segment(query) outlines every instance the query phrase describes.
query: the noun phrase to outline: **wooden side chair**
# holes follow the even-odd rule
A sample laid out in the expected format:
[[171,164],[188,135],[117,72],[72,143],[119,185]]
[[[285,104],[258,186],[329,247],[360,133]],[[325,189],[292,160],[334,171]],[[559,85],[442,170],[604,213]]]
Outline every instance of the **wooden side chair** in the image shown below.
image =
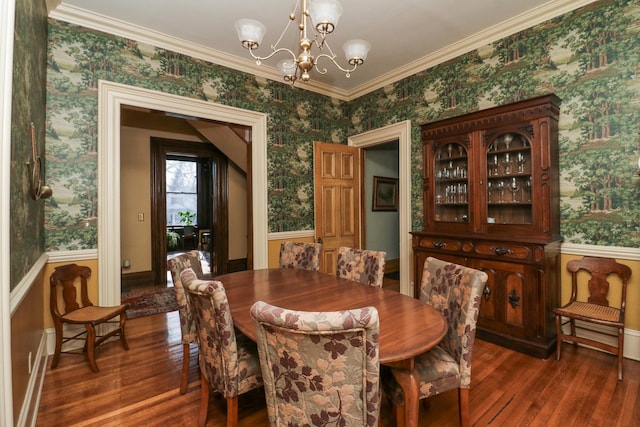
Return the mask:
[[364,427],[378,425],[380,401],[379,378],[379,322],[377,308],[371,307],[333,312],[306,312],[289,310],[258,301],[252,307],[250,312],[256,326],[258,347],[263,376],[268,415],[271,426],[286,426],[335,425]]
[[201,375],[201,395],[198,426],[206,426],[210,389],[226,397],[227,411],[227,427],[235,427],[238,423],[238,396],[254,389],[262,386],[262,377],[256,344],[243,334],[236,334],[224,286],[221,282],[213,280],[199,280],[192,269],[186,269],[181,274],[181,279],[188,294],[199,347],[199,363]]
[[[452,389],[458,389],[458,405],[460,426],[465,427],[470,426],[469,411],[469,391],[471,384],[471,373],[472,353],[482,292],[488,278],[486,273],[478,270],[428,257],[424,263],[420,294],[420,299],[440,311],[447,321],[448,331],[441,343],[429,351],[415,357],[413,373],[417,376],[419,383],[419,399],[424,399]],[[383,382],[385,390],[395,407],[398,426],[404,425],[404,410],[400,409],[406,404],[413,405],[412,411],[419,411],[418,402],[405,402],[403,392],[393,376],[388,375]],[[394,375],[410,375],[401,371],[394,371]]]
[[300,269],[315,271],[319,271],[322,249],[322,243],[284,242],[282,242],[279,255],[279,264],[280,268]]
[[[79,266],[75,264],[69,264],[56,267],[50,278],[50,310],[54,324],[56,336],[56,346],[51,366],[52,370],[58,366],[63,344],[70,341],[81,340],[85,342],[82,352],[86,354],[91,369],[95,372],[99,371],[95,358],[95,348],[113,336],[119,336],[122,345],[125,350],[129,349],[125,334],[126,312],[127,304],[105,307],[93,305],[88,296],[87,281],[91,274],[91,268],[84,266]],[[96,326],[116,323],[118,327],[101,335],[96,334]],[[64,332],[64,324],[84,326],[85,330],[78,332]],[[80,298],[78,301],[78,288],[79,284]],[[74,351],[63,351],[68,354]],[[120,320],[115,320],[118,316]]]
[[345,247],[339,247],[336,265],[336,276],[340,278],[346,278],[366,284],[378,287],[382,287],[383,283],[386,257],[386,252],[382,251],[365,250],[361,249]]
[[[590,257],[585,257],[581,259],[569,261],[566,266],[572,277],[570,300],[567,304],[559,308],[554,309],[557,336],[556,358],[560,361],[562,342],[571,341],[575,345],[581,343],[607,351],[617,356],[618,362],[618,380],[622,380],[623,374],[624,327],[625,319],[626,294],[628,282],[631,275],[631,270],[628,266],[621,264],[610,258]],[[576,334],[576,320],[589,324],[615,328],[617,333],[612,334],[602,330],[595,330],[586,326],[577,328],[605,335],[617,337],[617,346],[612,345]],[[621,281],[621,295],[619,308],[609,306],[608,296],[610,285],[608,279],[610,275],[618,275]],[[565,333],[562,326],[566,323],[570,323],[570,333]],[[588,291],[589,297],[584,299]],[[562,318],[567,319],[563,324]]]
[[171,274],[178,306],[181,329],[183,349],[183,361],[180,388],[180,393],[183,394],[187,392],[189,370],[190,366],[190,346],[192,343],[197,344],[196,337],[195,326],[192,319],[189,301],[180,277],[181,273],[187,268],[191,268],[199,279],[203,279],[203,274],[199,251],[193,250],[167,260],[167,267]]

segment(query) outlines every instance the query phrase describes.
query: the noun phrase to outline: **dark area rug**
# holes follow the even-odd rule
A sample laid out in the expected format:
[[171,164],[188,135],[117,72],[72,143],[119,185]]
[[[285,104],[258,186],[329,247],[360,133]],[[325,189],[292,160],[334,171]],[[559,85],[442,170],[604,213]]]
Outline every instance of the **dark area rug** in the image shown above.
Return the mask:
[[128,304],[129,306],[126,312],[128,320],[130,319],[177,310],[178,308],[175,293],[175,289],[171,287],[145,290],[133,291],[122,293],[121,300],[123,304]]

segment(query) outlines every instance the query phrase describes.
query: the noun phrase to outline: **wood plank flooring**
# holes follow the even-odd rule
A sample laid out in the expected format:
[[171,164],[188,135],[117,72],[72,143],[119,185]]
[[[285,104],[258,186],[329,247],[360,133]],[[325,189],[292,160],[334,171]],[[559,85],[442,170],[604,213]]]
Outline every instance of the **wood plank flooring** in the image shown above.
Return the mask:
[[[178,313],[173,312],[128,320],[127,333],[130,350],[125,352],[118,342],[107,343],[96,351],[100,373],[92,373],[83,356],[63,355],[56,370],[47,369],[36,425],[49,427],[64,426],[196,426],[199,401],[199,378],[196,347],[192,347],[189,391],[184,396],[178,393],[182,355]],[[624,381],[617,382],[615,357],[596,351],[565,344],[562,361],[536,359],[477,339],[474,349],[469,413],[474,426],[640,426],[640,362],[624,359]],[[447,392],[433,398],[428,408],[420,408],[420,426],[457,426],[457,393]],[[268,427],[268,422],[262,389],[240,397],[239,410],[239,427]],[[218,397],[211,397],[207,426],[225,425],[225,401]],[[389,405],[383,404],[381,411],[381,427],[395,426]]]

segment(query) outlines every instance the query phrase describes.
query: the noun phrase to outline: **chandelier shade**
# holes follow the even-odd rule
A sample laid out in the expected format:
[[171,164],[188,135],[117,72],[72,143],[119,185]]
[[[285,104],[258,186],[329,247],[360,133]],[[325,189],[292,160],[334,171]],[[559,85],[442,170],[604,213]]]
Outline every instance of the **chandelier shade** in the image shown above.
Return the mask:
[[[243,47],[247,49],[258,65],[277,54],[282,54],[290,57],[278,62],[277,66],[284,80],[292,84],[299,79],[305,82],[310,80],[310,71],[314,69],[321,74],[325,74],[328,70],[318,67],[318,62],[323,58],[331,62],[348,77],[359,65],[363,64],[371,47],[369,43],[363,40],[348,40],[343,46],[348,64],[345,68],[339,64],[334,53],[325,38],[335,30],[343,10],[342,6],[338,0],[298,0],[293,11],[289,16],[289,21],[275,43],[270,46],[271,52],[262,57],[254,52],[262,43],[267,28],[259,21],[252,19],[239,19],[235,24],[238,36]],[[297,48],[292,49],[278,46],[292,22],[298,20],[299,39]],[[317,53],[311,52],[315,48]]]

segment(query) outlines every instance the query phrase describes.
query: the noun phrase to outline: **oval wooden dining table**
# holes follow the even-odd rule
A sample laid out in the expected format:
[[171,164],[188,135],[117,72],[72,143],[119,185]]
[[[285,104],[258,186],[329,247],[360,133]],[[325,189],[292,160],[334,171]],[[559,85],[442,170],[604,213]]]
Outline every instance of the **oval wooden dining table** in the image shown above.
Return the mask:
[[395,291],[366,285],[353,281],[318,272],[293,269],[260,269],[225,274],[216,277],[225,287],[235,327],[254,341],[256,337],[254,325],[250,315],[250,308],[257,301],[261,300],[273,305],[295,310],[310,311],[334,311],[373,306],[378,310],[380,322],[379,335],[379,362],[392,368],[405,396],[404,417],[406,426],[417,426],[418,410],[418,379],[413,373],[413,357],[438,345],[447,332],[446,321],[438,311],[421,301]]

